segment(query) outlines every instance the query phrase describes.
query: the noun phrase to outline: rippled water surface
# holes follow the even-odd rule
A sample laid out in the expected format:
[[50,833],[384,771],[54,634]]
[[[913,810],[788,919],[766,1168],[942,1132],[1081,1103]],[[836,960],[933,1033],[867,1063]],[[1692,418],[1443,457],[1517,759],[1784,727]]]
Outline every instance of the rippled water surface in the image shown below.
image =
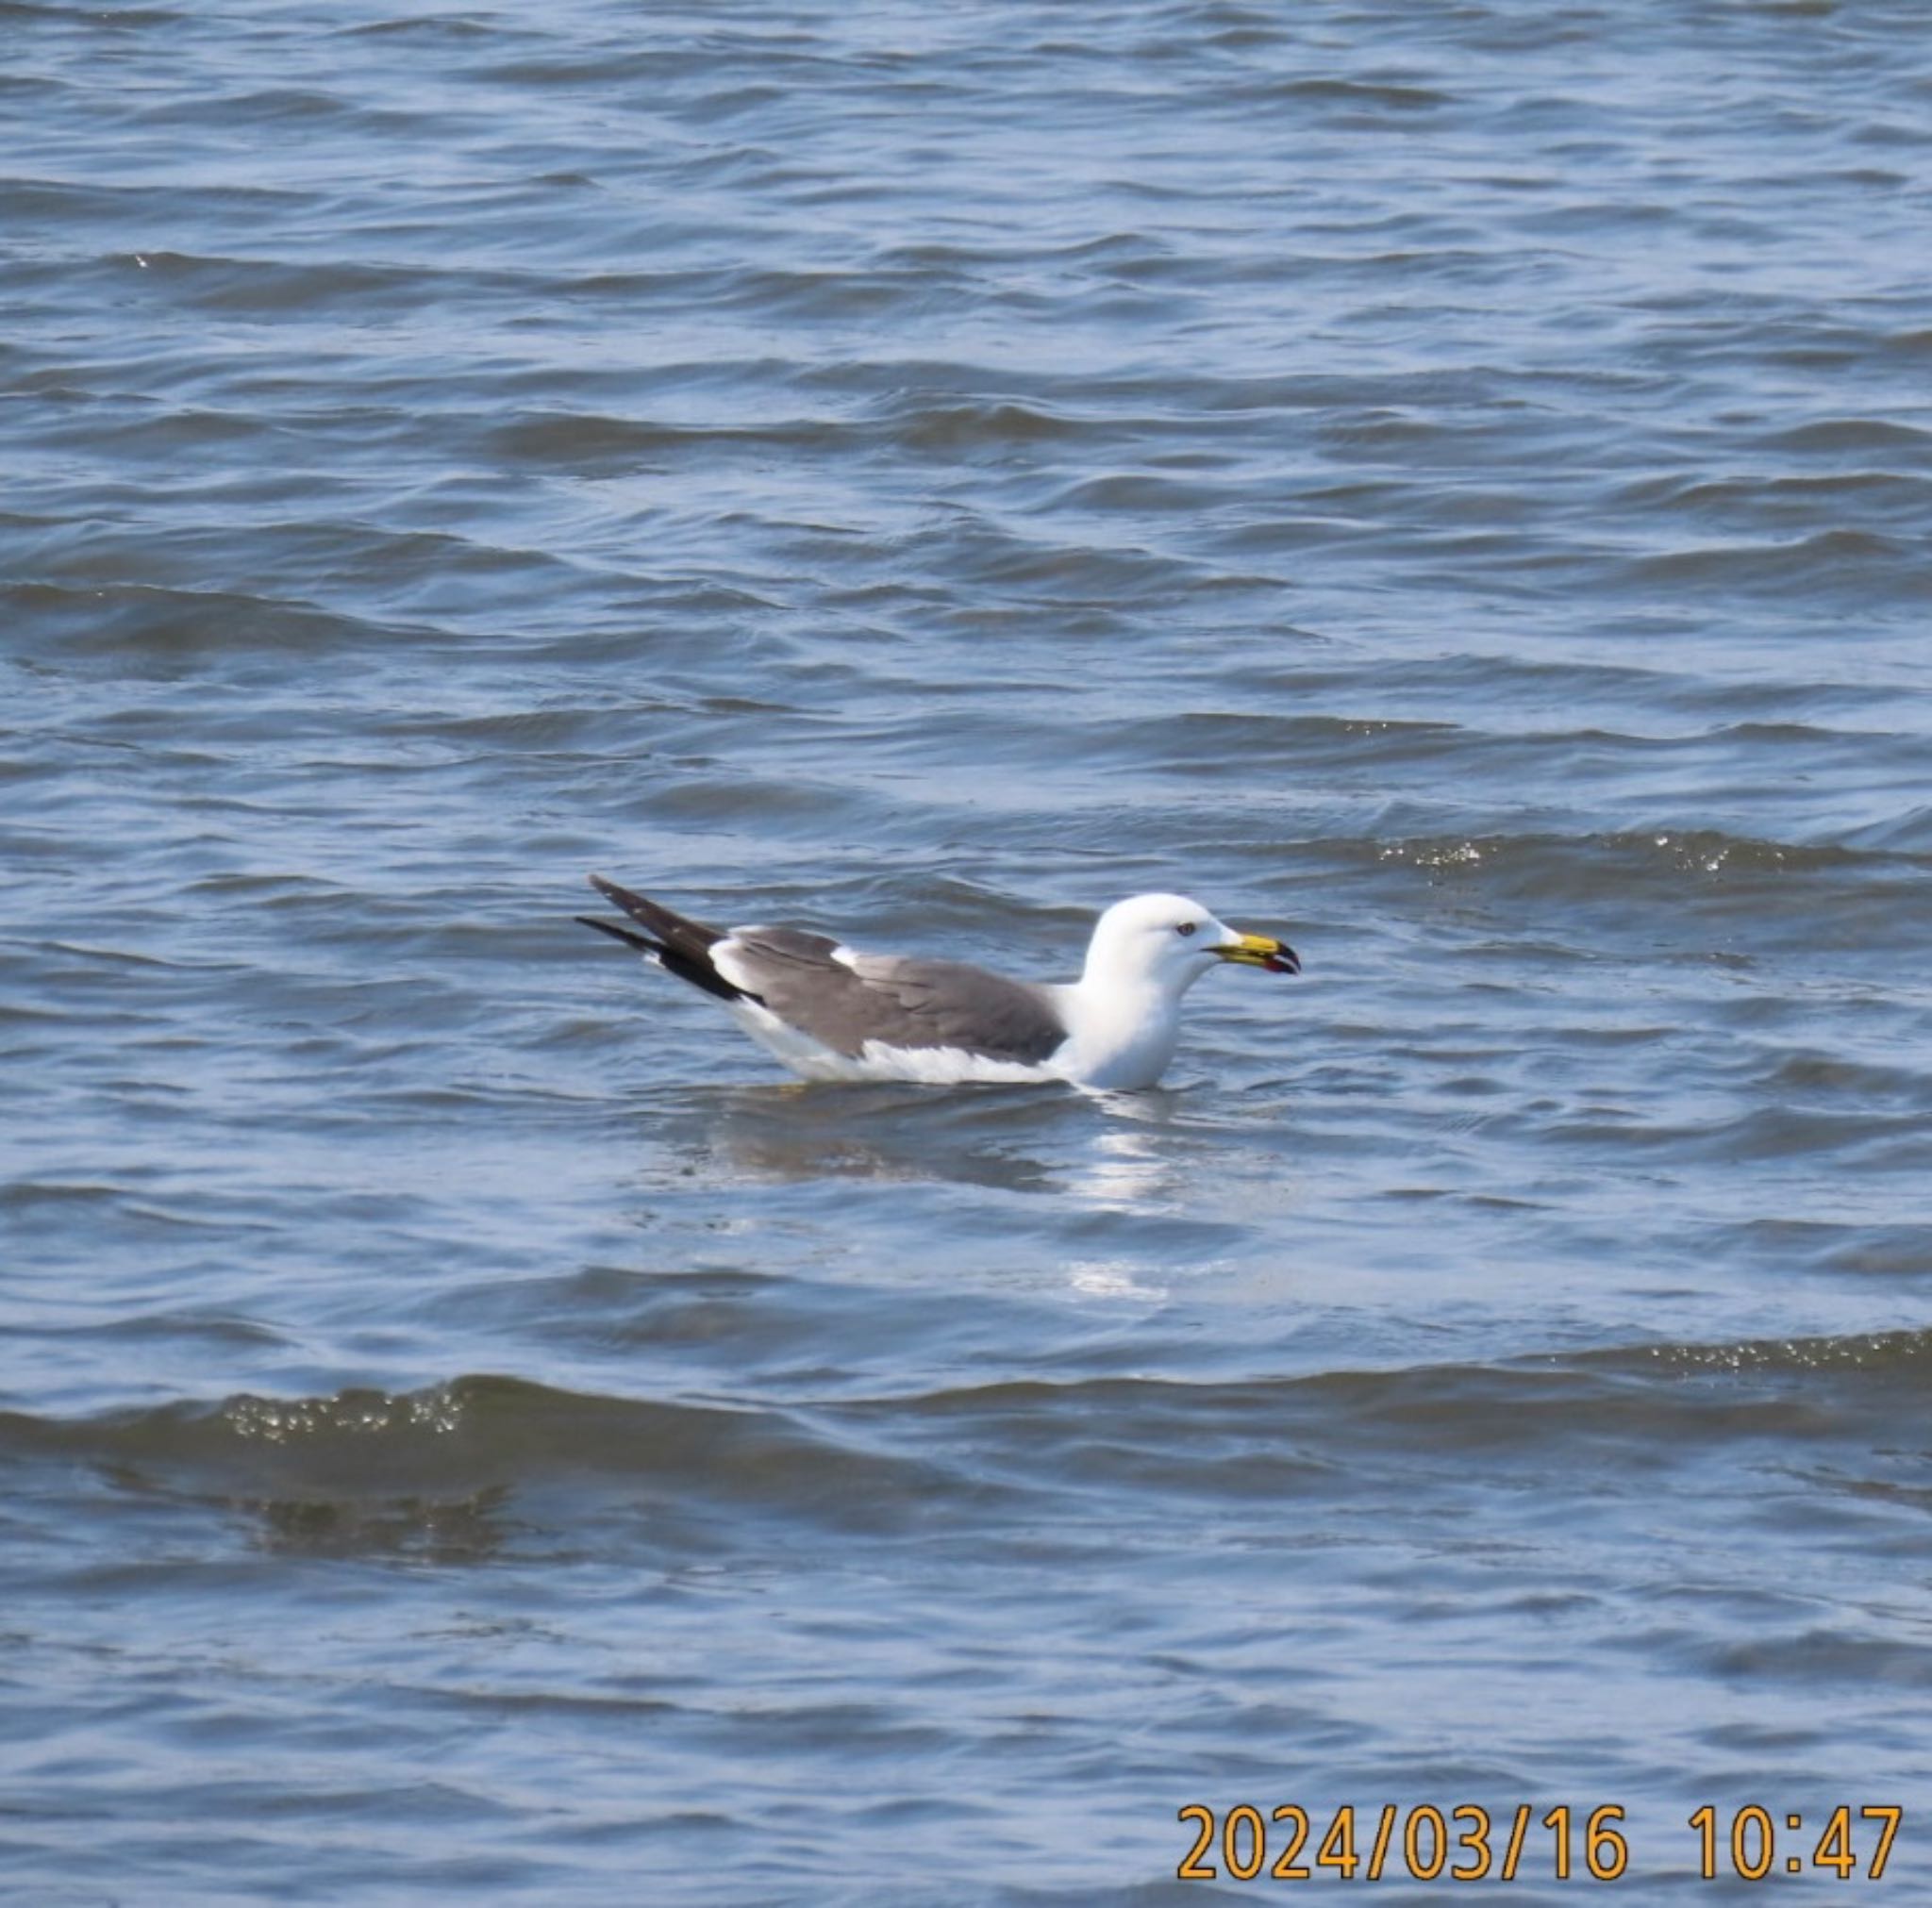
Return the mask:
[[[33,1903],[308,1901],[1053,1904],[1441,1894],[1391,1862],[1381,1882],[1179,1881],[1185,1803],[1337,1810],[1468,1804],[1575,1811],[1575,1880],[1535,1829],[1509,1900],[1576,1900],[1588,1812],[1624,1807],[1630,1900],[1759,1900],[1750,1883],[1700,1880],[1691,1810],[1761,1807],[1805,1899],[1838,1884],[1811,1857],[1839,1803],[1863,1876],[1884,1803],[1907,1810],[1878,1900],[1932,1883],[1932,43],[1921,8],[1871,1],[925,7],[0,3],[0,1890]],[[1046,1088],[809,1087],[788,1081],[700,998],[572,923],[593,867],[708,918],[827,924],[856,940],[1066,974],[1098,905],[1169,887],[1300,948],[1307,975],[1215,974],[1162,1090],[1108,1102]]]

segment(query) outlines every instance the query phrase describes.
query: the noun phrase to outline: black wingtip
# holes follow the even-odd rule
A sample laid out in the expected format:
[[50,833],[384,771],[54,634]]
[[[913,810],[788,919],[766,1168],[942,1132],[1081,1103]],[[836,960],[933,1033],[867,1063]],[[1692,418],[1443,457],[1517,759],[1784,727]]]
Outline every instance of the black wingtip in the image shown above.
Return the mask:
[[632,912],[637,905],[642,903],[642,897],[635,895],[631,891],[597,873],[591,872],[587,876],[588,884],[608,902],[626,912]]

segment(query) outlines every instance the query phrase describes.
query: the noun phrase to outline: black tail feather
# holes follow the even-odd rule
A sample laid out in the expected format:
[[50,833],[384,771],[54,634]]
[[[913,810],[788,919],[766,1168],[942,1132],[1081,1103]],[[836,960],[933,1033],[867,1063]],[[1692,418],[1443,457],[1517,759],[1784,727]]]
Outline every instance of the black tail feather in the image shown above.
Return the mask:
[[654,938],[673,950],[700,956],[725,935],[724,931],[687,918],[619,885],[593,874],[589,877],[590,883],[600,894],[630,917]]
[[729,1002],[755,997],[726,980],[711,964],[708,949],[725,937],[723,932],[687,919],[611,882],[591,874],[591,885],[650,932],[641,935],[621,925],[583,915],[574,918],[655,959],[669,972],[720,1000]]

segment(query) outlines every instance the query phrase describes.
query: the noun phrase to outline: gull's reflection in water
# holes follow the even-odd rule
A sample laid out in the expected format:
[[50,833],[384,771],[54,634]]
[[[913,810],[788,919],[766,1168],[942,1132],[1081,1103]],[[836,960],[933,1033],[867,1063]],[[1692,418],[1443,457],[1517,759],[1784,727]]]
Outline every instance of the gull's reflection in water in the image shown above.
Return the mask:
[[1180,1187],[1180,1178],[1158,1140],[1137,1132],[1109,1130],[1095,1134],[1088,1159],[1070,1173],[1065,1189],[1086,1205],[1100,1211],[1141,1213],[1173,1211]]
[[1257,1221],[1274,1225],[1301,1196],[1291,1129],[1277,1107],[1228,1107],[1218,1095],[1186,1087],[1108,1096],[1031,1085],[937,1088],[900,1083],[857,1086],[764,1082],[654,1088],[628,1115],[642,1144],[640,1219],[663,1250],[668,1237],[735,1238],[768,1269],[841,1268],[840,1276],[931,1282],[1059,1296],[1107,1310],[1164,1305],[1179,1285],[1224,1277],[1250,1258]]
[[1158,1088],[1134,1093],[1114,1093],[1092,1096],[1092,1103],[1104,1120],[1090,1133],[1085,1158],[1068,1172],[1067,1190],[1093,1210],[1129,1213],[1168,1213],[1179,1210],[1189,1179],[1175,1143],[1180,1097],[1174,1090]]
[[1056,1191],[1060,1176],[1041,1152],[1074,1094],[1032,1087],[967,1087],[940,1090],[913,1085],[854,1086],[789,1082],[714,1088],[682,1097],[675,1148],[687,1172],[694,1170],[739,1182],[801,1184],[831,1179],[952,1183],[1004,1190]]
[[790,1081],[680,1091],[665,1134],[675,1172],[738,1184],[801,1185],[841,1179],[946,1184],[1066,1198],[1098,1212],[1169,1213],[1180,1208],[1191,1174],[1181,1094],[1173,1090],[1100,1094],[1034,1085],[934,1087],[913,1085],[836,1086]]

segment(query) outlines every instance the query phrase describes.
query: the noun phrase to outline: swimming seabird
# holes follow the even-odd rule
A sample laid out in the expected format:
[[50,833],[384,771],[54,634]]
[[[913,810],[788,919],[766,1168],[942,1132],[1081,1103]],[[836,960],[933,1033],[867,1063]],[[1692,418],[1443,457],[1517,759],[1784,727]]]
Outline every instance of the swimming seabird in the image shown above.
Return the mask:
[[1192,899],[1162,892],[1117,902],[1098,918],[1078,982],[1033,985],[965,963],[860,953],[823,935],[763,923],[722,929],[703,924],[593,874],[590,883],[642,931],[583,915],[576,919],[631,946],[651,961],[723,1003],[740,1026],[791,1070],[809,1079],[851,1081],[1064,1081],[1087,1088],[1130,1090],[1153,1087],[1171,1061],[1176,1045],[1181,997],[1209,968],[1224,961],[1294,975],[1300,960],[1280,939],[1231,930]]

